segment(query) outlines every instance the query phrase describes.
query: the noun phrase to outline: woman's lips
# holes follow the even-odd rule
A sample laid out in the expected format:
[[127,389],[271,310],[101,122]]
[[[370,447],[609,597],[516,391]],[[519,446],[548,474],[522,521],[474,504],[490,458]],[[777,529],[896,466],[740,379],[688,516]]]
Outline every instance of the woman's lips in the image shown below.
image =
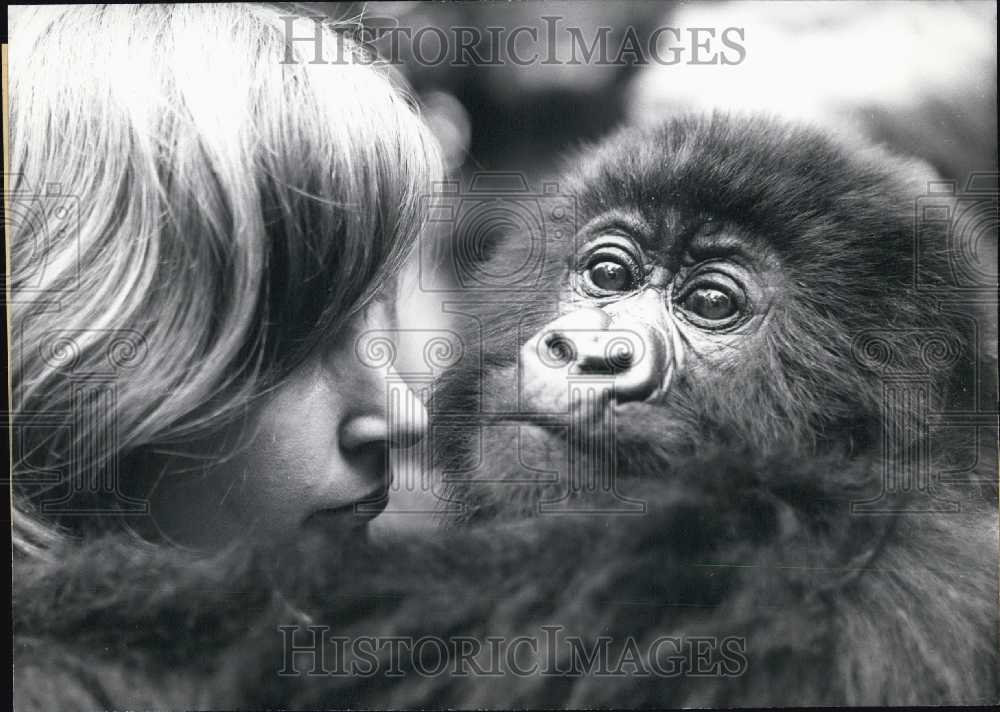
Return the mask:
[[362,519],[366,522],[378,516],[387,506],[389,498],[389,493],[387,488],[380,488],[373,491],[352,505],[348,505],[348,508],[353,510],[354,516]]
[[305,521],[306,526],[315,525],[354,528],[359,528],[366,525],[386,508],[389,498],[388,488],[379,488],[348,504],[338,507],[321,509],[309,515]]

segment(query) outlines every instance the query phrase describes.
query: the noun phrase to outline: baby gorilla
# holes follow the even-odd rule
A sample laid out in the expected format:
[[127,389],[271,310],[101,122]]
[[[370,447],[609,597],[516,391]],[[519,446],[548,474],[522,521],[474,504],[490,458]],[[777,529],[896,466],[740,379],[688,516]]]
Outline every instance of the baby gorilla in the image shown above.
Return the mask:
[[[572,198],[579,227],[572,235],[506,235],[489,246],[484,271],[499,275],[539,254],[540,262],[511,283],[470,292],[464,306],[472,355],[435,393],[433,435],[449,499],[464,506],[461,524],[430,538],[339,549],[319,534],[279,554],[261,545],[202,562],[169,550],[143,550],[113,538],[64,551],[50,569],[34,569],[14,582],[17,709],[144,707],[593,707],[986,703],[998,700],[996,452],[930,418],[982,384],[973,319],[941,308],[951,284],[949,237],[939,224],[914,226],[914,201],[927,187],[920,168],[873,149],[846,148],[819,132],[765,121],[713,117],[676,120],[654,130],[626,130],[578,158],[559,187]],[[944,485],[926,474],[978,461],[980,484]]]

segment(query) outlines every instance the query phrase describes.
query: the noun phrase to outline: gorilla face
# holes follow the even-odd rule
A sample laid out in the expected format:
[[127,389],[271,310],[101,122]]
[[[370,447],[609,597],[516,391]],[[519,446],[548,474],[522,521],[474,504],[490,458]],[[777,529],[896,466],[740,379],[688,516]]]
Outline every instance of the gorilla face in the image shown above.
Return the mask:
[[764,246],[751,246],[732,229],[706,221],[692,228],[677,256],[671,256],[672,242],[659,240],[640,216],[614,211],[596,218],[583,228],[578,238],[583,243],[572,257],[559,298],[568,313],[545,326],[522,346],[520,358],[523,403],[533,410],[564,412],[584,407],[580,401],[567,402],[566,384],[575,376],[605,377],[594,383],[607,389],[608,407],[633,411],[642,404],[653,407],[666,405],[675,376],[705,381],[751,357],[764,331],[772,301],[781,290],[780,268]]
[[[912,201],[923,189],[916,169],[874,152],[848,154],[830,139],[807,130],[718,118],[676,121],[652,131],[628,130],[580,157],[558,185],[576,200],[576,231],[569,241],[546,234],[511,234],[492,244],[484,271],[499,275],[532,251],[544,255],[538,278],[518,292],[482,290],[473,296],[476,329],[467,334],[468,342],[484,344],[479,367],[451,377],[439,400],[436,432],[452,492],[476,514],[516,516],[588,502],[587,507],[632,509],[620,486],[628,478],[666,478],[677,460],[722,451],[765,459],[839,454],[854,458],[871,455],[885,418],[878,372],[855,354],[855,339],[875,329],[938,330],[951,335],[954,327],[913,289]],[[921,361],[916,346],[894,354],[902,365]]]

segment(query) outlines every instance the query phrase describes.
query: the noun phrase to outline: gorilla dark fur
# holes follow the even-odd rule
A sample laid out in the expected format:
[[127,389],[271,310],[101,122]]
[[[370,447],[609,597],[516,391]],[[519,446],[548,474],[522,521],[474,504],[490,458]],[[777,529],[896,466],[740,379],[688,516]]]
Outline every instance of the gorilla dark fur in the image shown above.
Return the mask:
[[[998,701],[998,608],[996,451],[937,427],[913,401],[899,409],[885,401],[881,384],[892,374],[919,374],[928,385],[928,413],[979,398],[977,387],[995,403],[995,365],[978,357],[973,315],[944,310],[938,298],[950,285],[947,235],[919,233],[935,250],[914,251],[914,201],[927,185],[919,167],[872,149],[845,148],[820,132],[765,121],[712,117],[674,121],[654,130],[626,130],[581,155],[561,186],[574,196],[581,235],[622,239],[652,255],[688,350],[668,388],[614,405],[615,490],[568,492],[566,481],[525,482],[523,463],[540,462],[556,468],[566,441],[550,419],[505,416],[518,393],[519,334],[536,333],[553,320],[557,301],[573,300],[566,275],[585,262],[547,246],[543,271],[525,278],[549,286],[540,293],[480,290],[467,299],[483,328],[466,336],[484,343],[483,358],[450,375],[435,404],[442,469],[469,474],[449,488],[451,498],[468,506],[462,523],[426,539],[338,547],[318,534],[282,548],[256,546],[204,560],[112,536],[58,552],[52,565],[15,563],[14,596],[16,707],[21,710],[206,707],[366,708],[571,706],[578,707],[988,703]],[[330,636],[535,638],[539,672],[527,675],[419,675],[456,649],[403,661],[403,676],[387,675],[389,650],[378,649],[376,675],[277,675],[286,665],[279,626],[328,625]],[[663,638],[739,640],[739,655],[713,667],[715,674],[659,674],[654,642]],[[572,650],[561,645],[552,660],[541,643],[546,625],[591,642],[604,635],[621,675],[571,674]],[[900,488],[880,498],[886,462],[900,462],[905,476],[923,455],[930,473],[978,459],[979,484]],[[686,284],[704,263],[731,258],[736,265],[691,303]],[[515,265],[527,242],[513,235],[494,245],[487,259]],[[715,332],[684,309],[725,316],[734,302],[746,312]],[[563,509],[600,505],[606,513],[536,516],[543,501]],[[641,516],[607,513],[622,497],[646,503]],[[758,281],[743,294],[718,296],[718,290],[744,279]],[[619,267],[603,265],[602,283],[624,285]],[[865,501],[892,505],[863,511],[850,505]],[[927,365],[942,344],[952,357]],[[465,413],[465,425],[448,420],[447,413]]]

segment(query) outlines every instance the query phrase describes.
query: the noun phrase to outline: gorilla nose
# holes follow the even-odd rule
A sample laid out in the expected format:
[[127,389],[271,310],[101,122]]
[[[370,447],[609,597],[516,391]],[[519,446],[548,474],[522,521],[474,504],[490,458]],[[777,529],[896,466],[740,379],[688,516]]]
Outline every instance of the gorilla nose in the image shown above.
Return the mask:
[[613,320],[601,309],[586,308],[573,312],[551,322],[526,343],[521,352],[522,384],[528,405],[536,410],[564,412],[572,399],[572,387],[574,383],[591,387],[595,384],[607,390],[610,397],[617,402],[642,401],[653,395],[663,382],[667,362],[666,343],[657,330],[639,322]]

